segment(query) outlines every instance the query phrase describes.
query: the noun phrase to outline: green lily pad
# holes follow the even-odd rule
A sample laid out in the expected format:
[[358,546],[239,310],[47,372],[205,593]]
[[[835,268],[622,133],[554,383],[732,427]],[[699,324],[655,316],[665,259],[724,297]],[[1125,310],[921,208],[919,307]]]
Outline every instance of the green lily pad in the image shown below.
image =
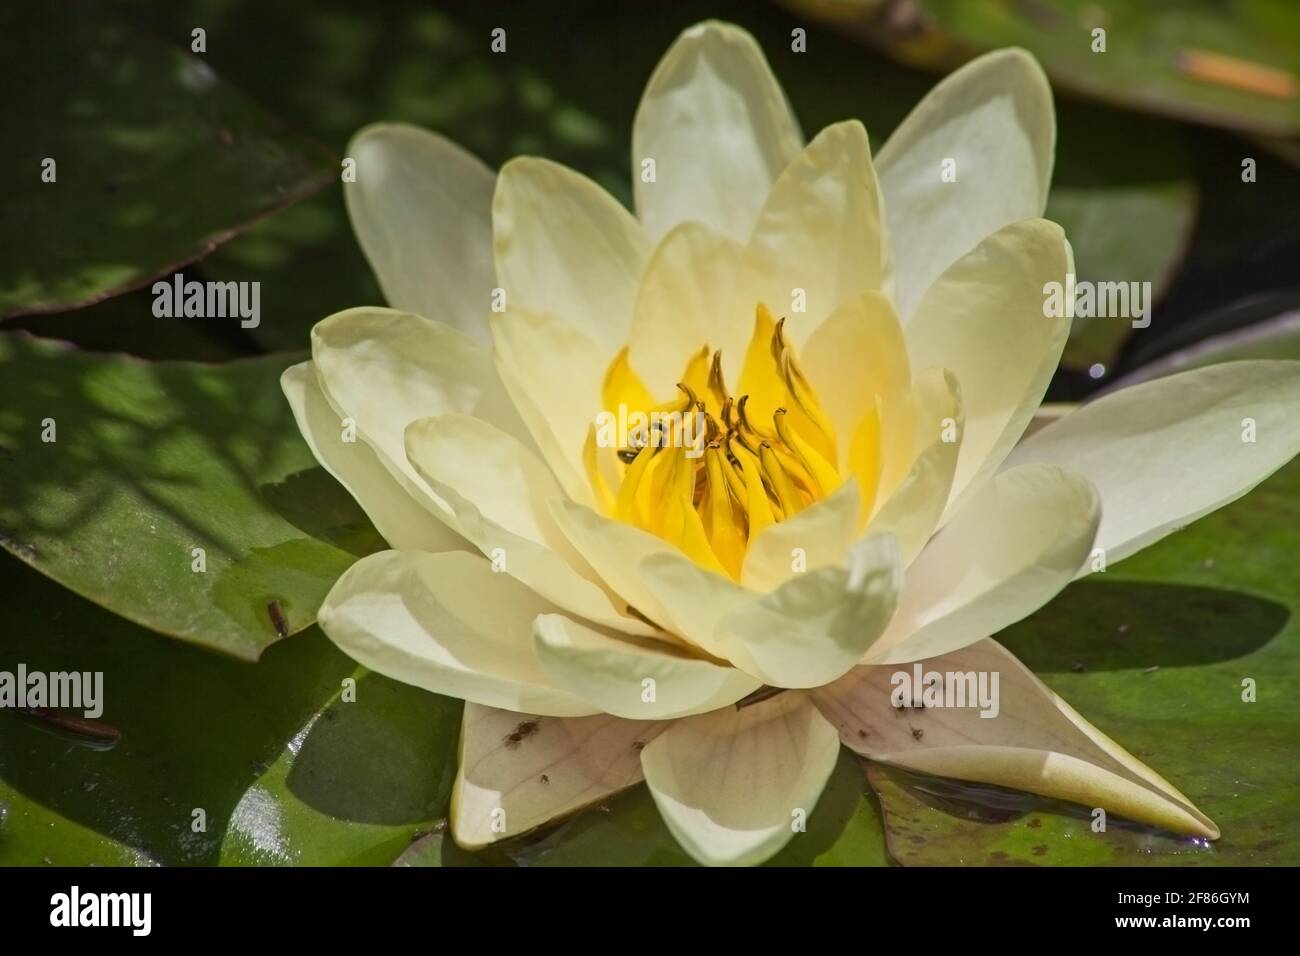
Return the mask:
[[[23,335],[0,336],[0,546],[77,592],[123,616],[162,633],[250,660],[282,636],[309,626],[331,584],[357,558],[385,546],[365,516],[342,487],[318,466],[302,439],[277,383],[280,373],[296,356],[277,356],[212,366],[180,362],[145,363],[123,356],[90,354]],[[281,622],[269,608],[278,601]]]
[[[1300,462],[1294,462],[1244,498],[1100,575],[1075,583],[1047,607],[999,635],[999,640],[1090,721],[1176,786],[1221,827],[1222,839],[1209,845],[1110,820],[1105,833],[1093,833],[1088,810],[1014,794],[873,769],[871,778],[884,810],[891,854],[904,864],[1183,865],[1300,865],[1300,764],[1294,759],[1300,734],[1300,623],[1295,612],[1300,593]],[[1254,681],[1255,702],[1244,701],[1246,679]]]
[[0,23],[8,47],[7,65],[23,86],[7,105],[5,170],[6,196],[0,233],[0,315],[59,310],[88,304],[145,283],[207,253],[259,217],[310,194],[335,175],[336,163],[322,148],[291,132],[221,81],[202,55],[190,54],[190,28],[168,38],[174,46],[122,25],[101,6],[51,0],[42,4],[5,4]]
[[[950,68],[973,52],[1018,45],[1035,53],[1060,88],[1143,111],[1261,134],[1287,137],[1300,131],[1300,12],[1290,0],[1254,0],[1248,3],[1155,3],[1144,0],[1113,0],[1102,5],[1091,0],[1044,0],[974,3],[965,0],[913,0],[904,4],[884,4],[879,0],[787,0],[787,5],[810,16],[831,20],[909,64]],[[1105,30],[1105,51],[1093,52],[1094,30]]]
[[[13,711],[0,711],[0,865],[298,864],[303,865],[388,864],[416,835],[433,829],[446,812],[462,705],[364,671],[313,629],[278,644],[256,665],[225,659],[158,637],[69,593],[12,558],[0,555],[0,589],[23,598],[0,609],[0,660],[7,671],[23,662],[29,671],[102,671],[102,722],[121,733],[115,747],[96,747]],[[355,700],[344,701],[344,680],[355,679]]]

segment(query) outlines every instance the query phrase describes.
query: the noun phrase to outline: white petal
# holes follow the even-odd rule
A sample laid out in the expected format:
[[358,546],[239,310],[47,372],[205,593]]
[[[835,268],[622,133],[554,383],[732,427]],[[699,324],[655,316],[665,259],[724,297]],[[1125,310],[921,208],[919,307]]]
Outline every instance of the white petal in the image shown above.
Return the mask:
[[[883,189],[889,229],[897,265],[897,299],[904,324],[932,281],[951,264],[989,234],[1017,220],[1041,216],[1045,207],[1055,150],[1055,117],[1050,88],[1040,65],[1024,50],[1005,49],[979,57],[939,82],[893,133],[876,158],[876,169]],[[956,181],[943,181],[944,161],[954,160]]]
[[[665,54],[646,86],[633,125],[632,162],[636,208],[648,234],[656,241],[680,221],[696,219],[741,242],[747,239],[761,205],[776,178],[802,146],[801,134],[780,88],[755,40],[745,31],[730,25],[710,21],[688,28]],[[643,160],[654,159],[655,181],[645,182]]]
[[[749,543],[742,569],[741,582],[744,587],[762,593],[774,590],[797,574],[840,563],[858,535],[861,492],[856,481],[850,478],[832,494],[789,519],[774,523],[762,529]],[[799,571],[795,570],[796,548],[800,553]]]
[[441,514],[446,511],[405,459],[404,430],[411,421],[445,412],[465,412],[484,418],[514,435],[526,435],[486,352],[450,326],[409,313],[377,308],[359,308],[337,313],[316,324],[312,331],[312,355],[321,389],[338,416],[354,420],[358,435],[372,447],[379,459],[408,492]]
[[650,245],[635,218],[600,186],[562,165],[538,158],[524,157],[510,161],[501,170],[492,207],[493,233],[497,274],[508,304],[522,306],[533,312],[552,313],[613,353],[625,342],[637,287]]
[[[797,347],[834,309],[868,291],[892,291],[893,267],[867,133],[860,122],[853,120],[827,126],[779,176],[764,204],[745,252],[748,265],[757,279],[760,298],[786,319],[786,330]],[[795,289],[803,291],[805,312],[792,311]]]
[[734,703],[761,686],[761,682],[732,667],[705,660],[664,642],[603,634],[560,615],[542,615],[535,621],[535,648],[538,659],[555,683],[609,714],[636,720],[654,720],[699,714]]
[[[964,426],[964,417],[959,388],[955,376],[943,369],[931,368],[918,374],[913,388],[915,413],[915,447],[919,449],[905,478],[880,506],[867,528],[867,535],[887,533],[899,538],[904,568],[913,563],[937,527],[946,507],[956,469]],[[946,431],[950,423],[955,440],[949,441]]]
[[[1085,720],[994,640],[987,639],[924,663],[921,674],[940,673],[946,705],[896,710],[890,697],[896,690],[901,704],[909,686],[896,675],[903,674],[914,684],[916,667],[860,667],[812,696],[816,705],[836,727],[845,746],[874,760],[934,775],[1000,786],[1073,802],[1174,831],[1218,838],[1219,830],[1185,796]],[[984,700],[978,700],[981,676],[984,682]],[[957,706],[948,706],[948,693]]]
[[1046,603],[1071,581],[1090,552],[1100,517],[1100,505],[1096,491],[1084,477],[1056,466],[1028,465],[998,475],[981,489],[908,568],[899,609],[881,642],[870,650],[867,663],[894,663],[920,660],[957,649],[1020,620]]
[[542,454],[570,498],[589,505],[593,498],[582,461],[582,451],[589,431],[601,409],[601,386],[610,358],[590,338],[558,317],[511,306],[505,313],[494,316],[491,325],[496,366],[510,396]]
[[670,831],[692,858],[705,865],[757,865],[776,853],[797,834],[797,822],[810,816],[839,757],[838,732],[800,695],[788,693],[738,710],[730,709],[674,723],[642,751],[645,780]]
[[562,816],[566,816],[641,782],[641,749],[661,731],[665,725],[643,721],[629,721],[607,715],[566,718],[541,717],[504,711],[467,702],[463,718],[458,771],[453,789],[451,810],[452,836],[458,845],[472,850],[526,832]]
[[427,553],[387,551],[365,557],[352,566],[334,585],[317,615],[323,631],[344,653],[379,674],[438,693],[512,710],[566,716],[596,713],[596,709],[553,684],[532,653],[532,621],[540,614],[553,612],[556,608],[506,574],[494,573],[486,559],[464,552]]
[[958,508],[963,493],[973,492],[998,466],[1022,434],[1037,409],[1058,364],[1070,328],[1069,318],[1044,316],[1046,282],[1065,283],[1067,273],[1073,272],[1072,254],[1060,227],[1045,220],[1027,220],[1002,228],[956,262],[931,286],[906,329],[907,345],[915,370],[935,365],[952,371],[959,382],[966,417],[948,517]]
[[791,688],[813,687],[829,682],[849,670],[884,629],[896,606],[902,576],[897,543],[890,535],[860,541],[848,554],[844,563],[798,574],[771,593],[759,595],[674,554],[659,554],[642,560],[638,566],[645,584],[676,625],[676,633],[770,685]]
[[407,492],[380,462],[373,450],[362,441],[343,442],[344,425],[326,400],[317,382],[313,362],[304,362],[286,369],[281,378],[281,387],[289,402],[302,435],[320,464],[343,485],[366,513],[379,532],[392,547],[401,550],[449,551],[468,548],[468,543]]
[[649,258],[636,299],[635,315],[629,335],[629,362],[655,396],[672,395],[690,358],[706,344],[722,351],[728,369],[738,369],[753,328],[756,299],[739,295],[743,250],[740,244],[696,221],[681,222],[665,235]]
[[349,143],[346,155],[356,161],[356,181],[344,185],[345,200],[354,231],[390,306],[447,322],[480,344],[488,341],[486,318],[495,282],[490,212],[496,175],[478,159],[440,135],[406,124],[377,124],[362,129]]
[[1103,514],[1097,541],[1109,565],[1241,496],[1300,452],[1300,361],[1242,361],[1196,369],[1126,388],[1077,409],[1030,436],[1007,459],[1006,468],[1029,462],[1060,463],[1088,477],[1100,492]]
[[651,632],[645,624],[623,614],[551,518],[548,502],[562,493],[544,464],[516,440],[486,423],[465,415],[446,415],[411,423],[406,434],[407,457],[420,476],[451,511],[450,523],[502,570],[559,607],[606,626],[643,634]]

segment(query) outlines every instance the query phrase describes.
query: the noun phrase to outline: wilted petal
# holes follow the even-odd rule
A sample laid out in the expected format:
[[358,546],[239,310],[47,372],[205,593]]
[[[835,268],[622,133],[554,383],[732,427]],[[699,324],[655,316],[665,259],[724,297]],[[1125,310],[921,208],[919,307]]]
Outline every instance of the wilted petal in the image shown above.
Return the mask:
[[559,817],[566,816],[641,782],[641,749],[663,730],[664,724],[625,720],[604,714],[572,718],[557,718],[509,712],[467,702],[463,719],[458,771],[452,794],[451,818],[453,839],[462,847],[474,849],[526,832]]
[[[1085,720],[998,643],[989,639],[924,662],[924,671],[942,673],[946,693],[961,687],[968,705],[895,709],[890,694],[906,685],[892,682],[898,666],[860,667],[813,695],[816,705],[838,730],[843,743],[858,753],[878,761],[937,776],[1001,786],[1076,803],[1177,832],[1217,838],[1220,831],[1185,796]],[[977,703],[979,674],[985,675],[987,710]],[[903,672],[915,676],[910,665]]]

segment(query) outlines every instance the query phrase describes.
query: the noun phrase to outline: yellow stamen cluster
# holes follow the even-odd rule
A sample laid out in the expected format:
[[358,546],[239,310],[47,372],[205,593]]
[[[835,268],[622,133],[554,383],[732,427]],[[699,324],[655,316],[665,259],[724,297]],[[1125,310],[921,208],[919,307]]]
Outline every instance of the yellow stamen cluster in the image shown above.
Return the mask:
[[[589,475],[612,515],[667,539],[703,565],[738,580],[748,544],[765,526],[794,516],[841,486],[834,432],[784,333],[784,320],[774,321],[769,309],[760,305],[735,398],[724,381],[720,352],[705,347],[688,361],[675,399],[657,404],[629,364],[626,348],[613,361],[605,378],[603,399],[607,408],[624,407],[645,413],[654,434],[637,434],[617,453],[616,478],[607,482],[597,464],[594,441],[589,435],[587,461]],[[703,435],[694,434],[692,423],[703,421]]]

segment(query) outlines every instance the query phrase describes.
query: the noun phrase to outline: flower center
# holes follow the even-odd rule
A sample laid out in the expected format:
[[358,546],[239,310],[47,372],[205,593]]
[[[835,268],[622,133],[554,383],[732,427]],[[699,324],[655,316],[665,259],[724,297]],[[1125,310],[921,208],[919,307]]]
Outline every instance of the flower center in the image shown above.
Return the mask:
[[626,347],[613,360],[604,379],[602,401],[608,412],[631,424],[614,455],[602,461],[598,451],[612,444],[607,435],[603,441],[594,426],[589,433],[585,457],[589,479],[609,514],[674,543],[698,563],[738,580],[748,545],[766,526],[792,517],[836,490],[844,482],[837,467],[836,441],[833,428],[784,333],[784,319],[777,321],[761,303],[735,394],[725,384],[720,353],[705,346],[688,361],[674,397],[658,403],[629,364]]

